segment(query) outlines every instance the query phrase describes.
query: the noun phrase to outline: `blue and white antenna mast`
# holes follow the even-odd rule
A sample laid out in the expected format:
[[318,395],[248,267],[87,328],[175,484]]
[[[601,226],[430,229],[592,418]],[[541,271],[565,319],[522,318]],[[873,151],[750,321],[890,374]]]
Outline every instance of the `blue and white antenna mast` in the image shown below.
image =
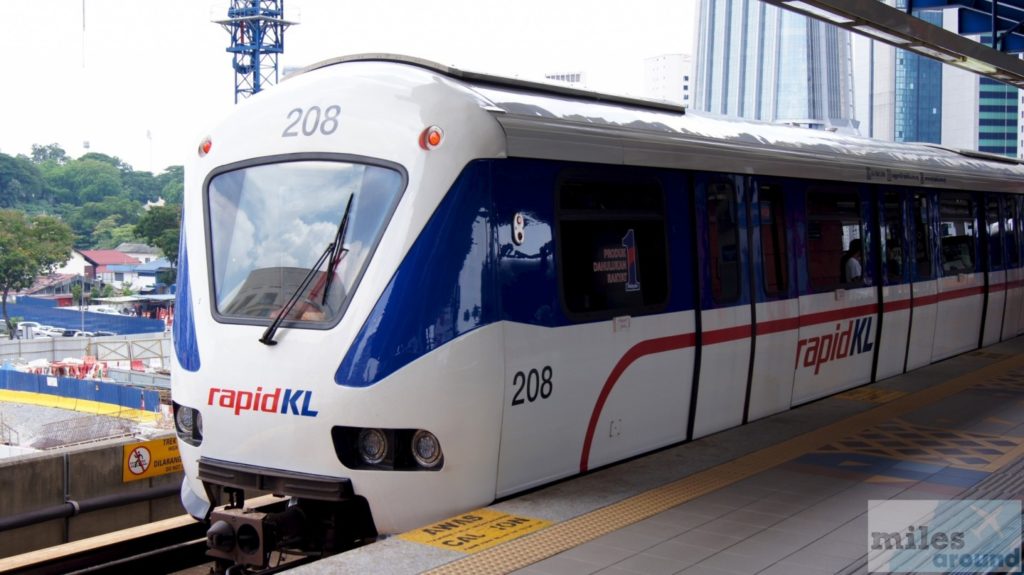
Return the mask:
[[241,98],[246,98],[277,82],[278,78],[278,55],[284,52],[284,31],[295,22],[290,22],[284,19],[284,0],[231,0],[227,19],[214,21],[223,27],[231,36],[231,45],[225,50],[233,55],[233,66],[235,73],[235,103]]

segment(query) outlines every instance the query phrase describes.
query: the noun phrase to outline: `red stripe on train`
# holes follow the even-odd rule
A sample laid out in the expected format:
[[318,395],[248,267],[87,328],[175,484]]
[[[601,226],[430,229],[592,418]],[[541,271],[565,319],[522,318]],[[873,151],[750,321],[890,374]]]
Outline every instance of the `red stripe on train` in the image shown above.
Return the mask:
[[[695,334],[689,333],[643,341],[631,347],[615,365],[603,386],[592,411],[581,454],[580,472],[588,471],[589,455],[597,425],[604,406],[612,390],[626,369],[634,362],[644,356],[691,347],[697,343]],[[849,308],[814,313],[796,317],[773,320],[757,324],[757,334],[764,335],[788,331],[802,327],[854,318],[877,313],[878,305],[873,303]],[[710,345],[743,339],[751,336],[751,325],[744,325],[703,332],[703,345]],[[984,293],[984,287],[972,287],[939,294],[914,298],[913,307]],[[884,312],[910,308],[911,299],[885,303]]]

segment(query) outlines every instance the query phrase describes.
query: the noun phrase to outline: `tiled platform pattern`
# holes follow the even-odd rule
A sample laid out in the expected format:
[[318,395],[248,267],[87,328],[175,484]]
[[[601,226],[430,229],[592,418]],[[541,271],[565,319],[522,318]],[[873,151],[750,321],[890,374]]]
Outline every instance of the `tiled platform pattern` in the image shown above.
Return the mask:
[[[975,383],[958,394],[824,446],[814,452],[517,571],[518,575],[566,575],[598,573],[604,575],[801,575],[866,573],[867,508],[869,499],[957,499],[969,493],[971,498],[1024,496],[1024,485],[1017,467],[1024,459],[1024,369]],[[1004,487],[999,494],[973,489],[999,473],[1018,479],[1012,489],[1005,489],[1005,481],[992,482]],[[861,393],[857,400],[884,403],[904,394]]]

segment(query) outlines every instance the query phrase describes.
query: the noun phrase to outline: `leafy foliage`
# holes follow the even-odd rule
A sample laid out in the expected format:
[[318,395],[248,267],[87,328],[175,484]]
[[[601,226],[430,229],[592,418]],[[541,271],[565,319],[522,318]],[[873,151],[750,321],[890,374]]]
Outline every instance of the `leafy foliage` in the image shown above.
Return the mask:
[[18,206],[32,206],[43,200],[43,178],[38,168],[24,157],[12,157],[0,153],[0,208],[12,208]]
[[160,248],[171,263],[176,266],[178,255],[178,246],[180,234],[181,205],[169,205],[162,207],[152,207],[139,221],[135,228],[135,233],[149,244]]
[[72,231],[66,224],[54,217],[45,215],[30,217],[23,212],[12,210],[0,210],[0,294],[5,322],[13,337],[13,327],[8,316],[6,303],[10,292],[25,289],[31,286],[39,275],[52,272],[55,267],[67,261],[71,253],[72,241]]
[[[16,209],[31,214],[47,214],[59,217],[70,226],[74,234],[74,246],[81,249],[112,248],[122,242],[144,241],[162,248],[169,256],[177,250],[176,231],[172,233],[169,226],[161,225],[157,234],[142,235],[136,226],[147,213],[142,206],[163,198],[169,207],[177,207],[179,215],[184,185],[183,167],[174,165],[157,175],[144,171],[137,171],[118,157],[92,151],[76,159],[71,159],[60,145],[54,143],[46,145],[33,144],[30,156],[12,156],[0,153],[0,209]],[[166,236],[157,243],[158,238],[166,232]],[[173,249],[163,247],[173,243]]]
[[70,160],[66,153],[57,143],[47,145],[32,144],[31,149],[31,161],[38,164],[44,162],[51,161],[59,165],[62,165]]

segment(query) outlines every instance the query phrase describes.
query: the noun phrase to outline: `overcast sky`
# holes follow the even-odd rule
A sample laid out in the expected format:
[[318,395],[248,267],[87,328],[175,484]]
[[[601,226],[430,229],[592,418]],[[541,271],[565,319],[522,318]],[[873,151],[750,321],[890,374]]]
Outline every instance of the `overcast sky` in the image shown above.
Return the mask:
[[[0,153],[28,155],[32,144],[59,143],[73,158],[89,150],[118,156],[138,170],[162,171],[167,165],[182,164],[206,129],[233,106],[234,77],[227,52],[228,34],[210,20],[225,18],[229,0],[83,0],[64,0],[0,0],[0,53],[3,57],[0,91]],[[592,89],[642,96],[643,58],[692,51],[696,0],[638,0],[627,3],[596,0],[518,0],[499,4],[470,0],[352,2],[341,0],[287,0],[285,17],[301,22],[287,31],[280,66],[302,66],[331,57],[362,52],[390,52],[422,57],[465,69],[534,79],[551,72],[585,71]]]

